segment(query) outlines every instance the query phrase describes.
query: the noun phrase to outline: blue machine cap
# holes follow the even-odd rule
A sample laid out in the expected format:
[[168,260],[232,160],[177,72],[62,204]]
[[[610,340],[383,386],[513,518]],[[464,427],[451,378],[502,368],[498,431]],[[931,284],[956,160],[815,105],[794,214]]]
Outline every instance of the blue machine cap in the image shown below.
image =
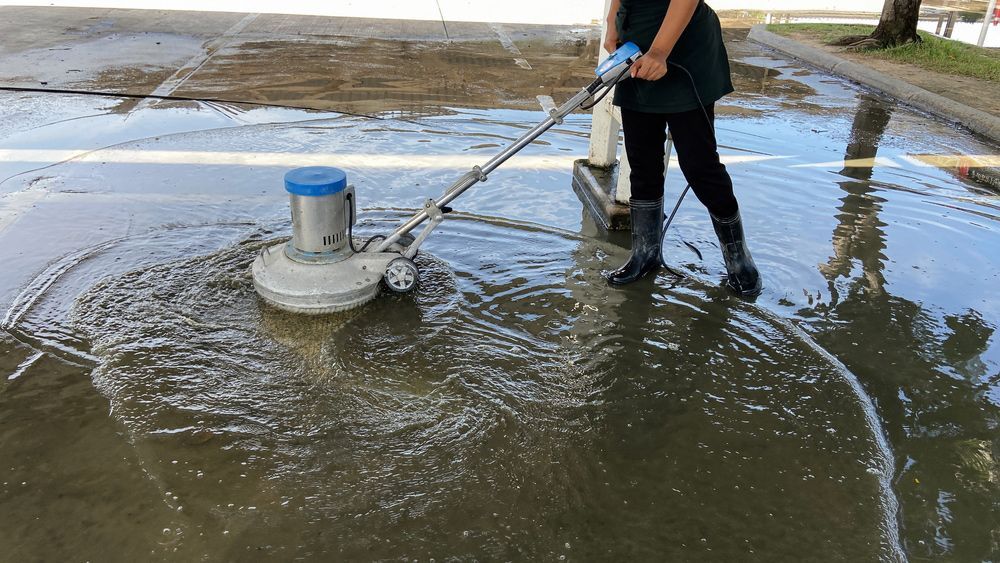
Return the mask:
[[345,172],[337,168],[321,166],[313,166],[298,168],[287,172],[284,178],[286,191],[292,194],[303,196],[324,196],[334,194],[344,190],[347,184],[347,177]]

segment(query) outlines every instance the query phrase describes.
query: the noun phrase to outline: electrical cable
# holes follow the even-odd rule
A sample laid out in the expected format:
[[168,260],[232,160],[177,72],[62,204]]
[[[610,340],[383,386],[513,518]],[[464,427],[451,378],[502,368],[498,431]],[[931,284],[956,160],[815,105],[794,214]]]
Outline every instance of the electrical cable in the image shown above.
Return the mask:
[[[677,63],[671,61],[667,61],[667,65],[677,67],[687,75],[697,102],[712,132],[714,139],[715,135],[714,124],[705,107],[701,102],[701,98],[692,75],[685,67]],[[662,250],[666,235],[667,230],[676,216],[680,206],[691,187],[689,182],[684,189],[673,209],[666,221],[661,232],[661,237],[660,242],[661,246],[660,259],[661,265],[669,270],[670,269],[662,255]]]
[[677,63],[671,61],[667,61],[667,65],[677,67],[685,73],[688,77],[694,94],[699,103],[699,105],[705,118],[707,123],[712,131],[714,137],[715,131],[714,124],[703,104],[701,104],[701,98],[692,75],[685,67]]
[[366,240],[360,249],[356,248],[353,237],[353,225],[355,221],[355,202],[353,194],[348,193],[345,198],[350,204],[348,205],[349,213],[349,218],[347,228],[347,236],[350,248],[355,254],[363,252],[376,240],[383,240],[387,237],[384,235],[375,235]]
[[324,110],[319,108],[275,103],[234,100],[173,95],[140,94],[104,91],[26,87],[0,86],[0,92],[42,93],[57,94],[123,98],[127,99],[199,102],[205,102],[229,104],[313,111],[329,111],[344,115],[382,120],[386,118],[373,115],[334,110]]
[[620,82],[626,73],[630,71],[631,66],[626,66],[610,84],[601,95],[590,104],[581,105],[579,109],[586,110],[591,109],[601,102],[610,92],[613,86]]

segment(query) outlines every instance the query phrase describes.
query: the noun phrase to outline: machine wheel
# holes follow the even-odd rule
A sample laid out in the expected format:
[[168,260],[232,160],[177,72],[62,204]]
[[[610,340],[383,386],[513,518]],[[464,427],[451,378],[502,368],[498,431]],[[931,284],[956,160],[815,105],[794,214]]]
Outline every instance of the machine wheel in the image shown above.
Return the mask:
[[384,283],[389,290],[395,293],[407,293],[412,291],[417,286],[419,279],[419,271],[417,265],[410,259],[404,257],[400,257],[392,260],[386,268],[384,276]]

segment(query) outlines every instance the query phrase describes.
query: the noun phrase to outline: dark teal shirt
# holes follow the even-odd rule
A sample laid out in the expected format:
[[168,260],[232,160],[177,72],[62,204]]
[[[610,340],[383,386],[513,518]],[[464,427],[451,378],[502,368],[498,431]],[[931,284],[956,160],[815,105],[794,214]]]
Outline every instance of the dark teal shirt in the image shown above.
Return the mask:
[[[733,90],[727,53],[723,42],[720,22],[715,12],[702,0],[669,56],[667,60],[680,65],[689,70],[698,94],[696,98],[691,81],[685,73],[674,65],[668,65],[667,75],[656,81],[628,79],[617,85],[613,103],[625,109],[650,113],[672,113],[688,111],[715,102]],[[644,53],[649,49],[664,19],[670,0],[621,0],[621,6],[616,16],[616,24],[621,42],[633,41]]]

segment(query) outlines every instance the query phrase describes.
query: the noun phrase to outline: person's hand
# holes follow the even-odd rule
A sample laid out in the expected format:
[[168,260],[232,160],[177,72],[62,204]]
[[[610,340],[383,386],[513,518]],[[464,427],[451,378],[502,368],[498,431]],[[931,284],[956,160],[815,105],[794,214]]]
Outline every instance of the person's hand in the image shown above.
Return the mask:
[[632,66],[630,70],[631,77],[645,80],[654,81],[664,77],[667,73],[666,55],[661,55],[653,50],[642,55]]
[[609,25],[603,47],[609,54],[615,52],[618,48],[618,43],[619,39],[616,27],[613,25]]

